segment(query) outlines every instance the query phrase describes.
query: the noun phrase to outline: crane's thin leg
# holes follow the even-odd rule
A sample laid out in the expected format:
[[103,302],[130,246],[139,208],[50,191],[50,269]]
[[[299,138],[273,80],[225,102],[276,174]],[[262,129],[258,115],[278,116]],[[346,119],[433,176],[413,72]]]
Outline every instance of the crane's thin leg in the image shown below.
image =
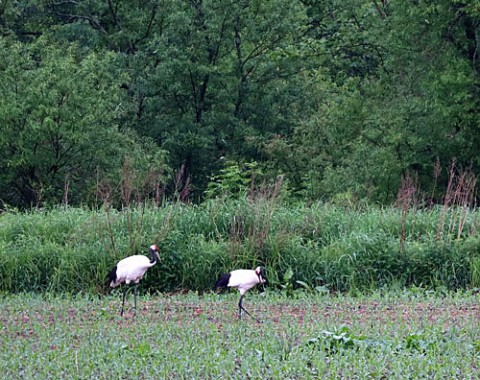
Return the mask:
[[126,297],[126,293],[128,289],[128,286],[125,285],[124,287],[123,294],[123,299],[122,303],[121,316],[123,316],[124,310],[124,306]]
[[137,290],[138,284],[135,284],[134,289],[134,313],[136,317],[137,307]]
[[238,311],[238,315],[239,319],[241,319],[242,307],[243,309],[242,304],[243,295],[241,295],[238,305],[239,310]]
[[243,310],[246,314],[250,315],[247,310],[243,307],[242,303],[243,301],[244,295],[241,295],[238,305],[239,309],[239,319],[241,319],[242,311]]
[[244,296],[245,295],[241,295],[238,305],[239,309],[239,319],[241,319],[241,314],[242,310],[248,315],[252,318],[256,320],[258,322],[260,322],[260,320],[259,320],[254,317],[244,308],[242,304]]

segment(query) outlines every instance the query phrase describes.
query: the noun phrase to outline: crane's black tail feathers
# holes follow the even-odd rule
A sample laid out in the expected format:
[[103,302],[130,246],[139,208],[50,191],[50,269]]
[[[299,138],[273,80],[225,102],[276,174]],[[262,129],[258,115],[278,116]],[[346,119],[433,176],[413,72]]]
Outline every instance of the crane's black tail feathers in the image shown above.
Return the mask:
[[229,273],[225,273],[227,274],[222,274],[220,278],[218,279],[213,288],[213,290],[216,290],[218,288],[223,288],[227,287],[230,279],[231,274]]
[[106,278],[108,282],[108,284],[109,286],[112,282],[115,283],[117,279],[117,266],[115,265],[112,270],[108,273]]

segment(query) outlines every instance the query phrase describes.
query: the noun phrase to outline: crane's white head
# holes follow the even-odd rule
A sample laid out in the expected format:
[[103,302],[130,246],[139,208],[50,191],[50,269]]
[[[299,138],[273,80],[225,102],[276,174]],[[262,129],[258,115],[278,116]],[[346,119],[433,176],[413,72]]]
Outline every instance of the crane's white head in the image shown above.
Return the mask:
[[158,260],[159,258],[160,260],[159,253],[159,249],[157,245],[152,245],[149,247],[150,253],[152,256],[152,257],[156,256]]
[[259,277],[260,283],[265,283],[266,281],[265,268],[261,266],[260,266],[255,269],[256,276],[257,275]]

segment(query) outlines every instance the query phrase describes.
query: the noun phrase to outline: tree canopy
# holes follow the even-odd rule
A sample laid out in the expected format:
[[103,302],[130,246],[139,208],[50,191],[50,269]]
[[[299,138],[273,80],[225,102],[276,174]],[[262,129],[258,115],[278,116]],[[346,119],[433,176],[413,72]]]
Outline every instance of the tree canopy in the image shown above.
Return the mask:
[[273,183],[280,175],[291,198],[306,200],[343,198],[389,203],[395,200],[403,176],[411,175],[418,178],[418,185],[428,194],[445,191],[448,184],[448,168],[453,161],[458,169],[479,173],[479,50],[480,6],[478,1],[448,0],[362,0],[286,1],[138,0],[8,1],[0,3],[0,202],[17,207],[61,203],[90,205],[107,200],[121,205],[136,199],[174,197],[197,202],[217,192],[207,191],[226,173],[236,173],[240,181],[255,168],[256,183]]

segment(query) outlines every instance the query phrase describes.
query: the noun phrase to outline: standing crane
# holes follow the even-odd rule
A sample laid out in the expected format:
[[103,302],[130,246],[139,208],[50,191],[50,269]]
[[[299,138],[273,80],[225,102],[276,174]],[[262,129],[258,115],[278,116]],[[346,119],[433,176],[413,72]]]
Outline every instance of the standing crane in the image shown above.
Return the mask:
[[[134,306],[135,314],[136,316],[137,304],[137,290],[138,284],[143,277],[147,269],[155,265],[159,259],[159,250],[157,245],[151,245],[149,248],[151,259],[143,255],[133,255],[120,260],[108,274],[108,278],[110,283],[110,287],[114,288],[124,283],[128,285],[133,282],[134,284]],[[124,311],[124,307],[128,286],[125,286],[123,292],[123,299],[122,303],[121,316],[123,316]]]
[[248,270],[244,269],[234,270],[228,273],[222,274],[214,286],[213,289],[229,287],[230,288],[235,287],[239,290],[240,294],[240,299],[238,304],[239,312],[239,319],[241,318],[242,310],[251,317],[253,318],[248,311],[244,308],[242,304],[245,293],[256,285],[259,284],[263,284],[266,282],[265,271],[264,267],[259,266],[254,270]]

